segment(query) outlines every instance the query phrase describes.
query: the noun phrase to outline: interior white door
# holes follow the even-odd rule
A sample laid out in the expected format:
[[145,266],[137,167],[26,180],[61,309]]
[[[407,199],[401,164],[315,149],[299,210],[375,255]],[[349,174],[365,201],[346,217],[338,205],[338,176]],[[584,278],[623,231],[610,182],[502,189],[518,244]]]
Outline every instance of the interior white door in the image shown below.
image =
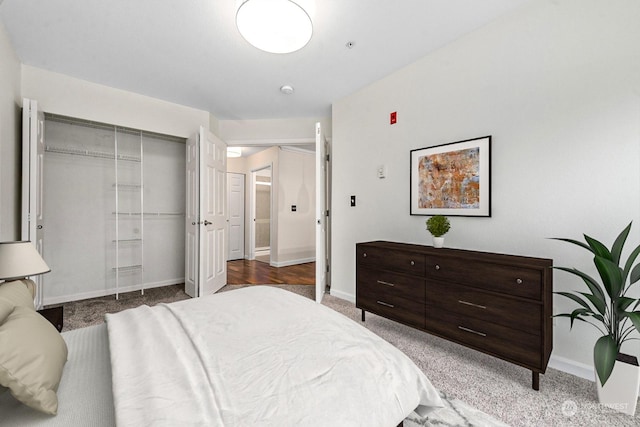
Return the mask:
[[199,269],[199,258],[200,254],[199,243],[199,210],[198,145],[198,135],[194,134],[192,137],[188,138],[186,146],[186,201],[185,216],[186,220],[185,225],[185,293],[192,297],[198,297]]
[[[226,144],[209,131],[201,127],[198,133],[187,141],[187,194],[185,274],[185,291],[189,296],[197,297],[215,293],[226,284],[227,276],[226,262],[228,238],[227,229]],[[188,153],[192,148],[193,154]]]
[[245,220],[245,175],[237,173],[227,173],[228,211],[229,215],[228,224],[228,245],[229,249],[228,254],[228,260],[236,260],[244,258]]
[[227,229],[227,200],[226,169],[227,163],[226,144],[212,133],[201,127],[200,132],[200,144],[201,162],[200,211],[203,222],[201,229],[202,249],[200,260],[202,271],[204,275],[199,287],[199,296],[215,293],[227,283],[227,270],[226,266],[228,238]]
[[316,123],[316,213],[316,271],[315,275],[316,285],[316,302],[321,303],[325,290],[327,281],[326,242],[326,201],[325,197],[326,187],[326,150],[325,137],[320,123]]
[[[21,237],[22,241],[31,241],[41,255],[43,254],[44,242],[43,205],[43,184],[44,144],[44,113],[38,110],[37,101],[23,98],[22,145],[22,206]],[[38,309],[42,308],[44,279],[42,275],[31,277],[36,284],[35,304]]]

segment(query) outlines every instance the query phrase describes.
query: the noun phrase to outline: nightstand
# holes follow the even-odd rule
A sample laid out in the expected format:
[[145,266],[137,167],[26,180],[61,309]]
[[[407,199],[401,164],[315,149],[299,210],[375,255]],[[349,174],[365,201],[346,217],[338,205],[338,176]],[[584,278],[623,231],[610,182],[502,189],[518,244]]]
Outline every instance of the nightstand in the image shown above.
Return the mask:
[[61,333],[63,326],[63,306],[61,305],[59,306],[51,307],[38,310],[39,315],[40,314],[53,324],[56,329]]

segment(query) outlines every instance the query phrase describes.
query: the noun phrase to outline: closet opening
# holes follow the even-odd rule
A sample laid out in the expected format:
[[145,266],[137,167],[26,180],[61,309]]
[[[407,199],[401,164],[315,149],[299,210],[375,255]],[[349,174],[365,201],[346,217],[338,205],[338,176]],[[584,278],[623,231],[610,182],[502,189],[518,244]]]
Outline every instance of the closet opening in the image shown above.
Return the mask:
[[51,268],[43,288],[43,304],[47,305],[108,295],[113,295],[155,287],[184,283],[185,232],[184,225],[185,193],[185,139],[141,130],[45,113],[44,118],[44,146],[39,193],[42,214],[37,226],[44,236],[42,246],[43,256]]

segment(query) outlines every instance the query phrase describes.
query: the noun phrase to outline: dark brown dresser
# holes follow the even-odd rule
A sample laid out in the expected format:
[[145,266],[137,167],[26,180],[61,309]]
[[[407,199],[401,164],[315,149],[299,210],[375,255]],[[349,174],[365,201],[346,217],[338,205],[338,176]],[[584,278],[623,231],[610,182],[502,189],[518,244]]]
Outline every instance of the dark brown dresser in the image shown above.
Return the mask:
[[362,310],[362,322],[366,311],[388,318],[524,367],[532,371],[532,387],[539,391],[539,374],[545,372],[552,349],[552,259],[518,256],[381,241],[356,244],[356,306]]

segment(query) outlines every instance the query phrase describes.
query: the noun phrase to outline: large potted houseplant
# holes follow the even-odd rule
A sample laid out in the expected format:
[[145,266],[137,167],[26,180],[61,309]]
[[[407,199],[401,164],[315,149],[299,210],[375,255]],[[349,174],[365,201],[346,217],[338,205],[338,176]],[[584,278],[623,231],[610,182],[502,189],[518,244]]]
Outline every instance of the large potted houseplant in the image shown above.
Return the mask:
[[443,247],[444,243],[444,236],[450,229],[450,223],[447,217],[440,215],[436,215],[429,218],[426,222],[426,226],[428,231],[432,234],[433,238],[433,245],[435,248],[439,248]]
[[597,328],[602,334],[594,346],[594,361],[598,396],[601,403],[623,412],[634,415],[640,381],[640,371],[636,357],[621,353],[622,344],[631,339],[633,334],[640,331],[640,311],[636,311],[640,304],[640,299],[632,297],[629,293],[630,288],[640,280],[640,264],[634,265],[640,252],[640,244],[631,252],[626,261],[622,261],[622,252],[631,227],[631,222],[618,236],[610,249],[597,240],[584,234],[585,243],[571,239],[561,238],[556,239],[582,247],[591,253],[599,277],[597,278],[575,268],[553,267],[580,277],[586,285],[589,292],[556,292],[580,305],[570,313],[557,314],[556,317],[569,317],[571,328],[575,320],[583,321]]

